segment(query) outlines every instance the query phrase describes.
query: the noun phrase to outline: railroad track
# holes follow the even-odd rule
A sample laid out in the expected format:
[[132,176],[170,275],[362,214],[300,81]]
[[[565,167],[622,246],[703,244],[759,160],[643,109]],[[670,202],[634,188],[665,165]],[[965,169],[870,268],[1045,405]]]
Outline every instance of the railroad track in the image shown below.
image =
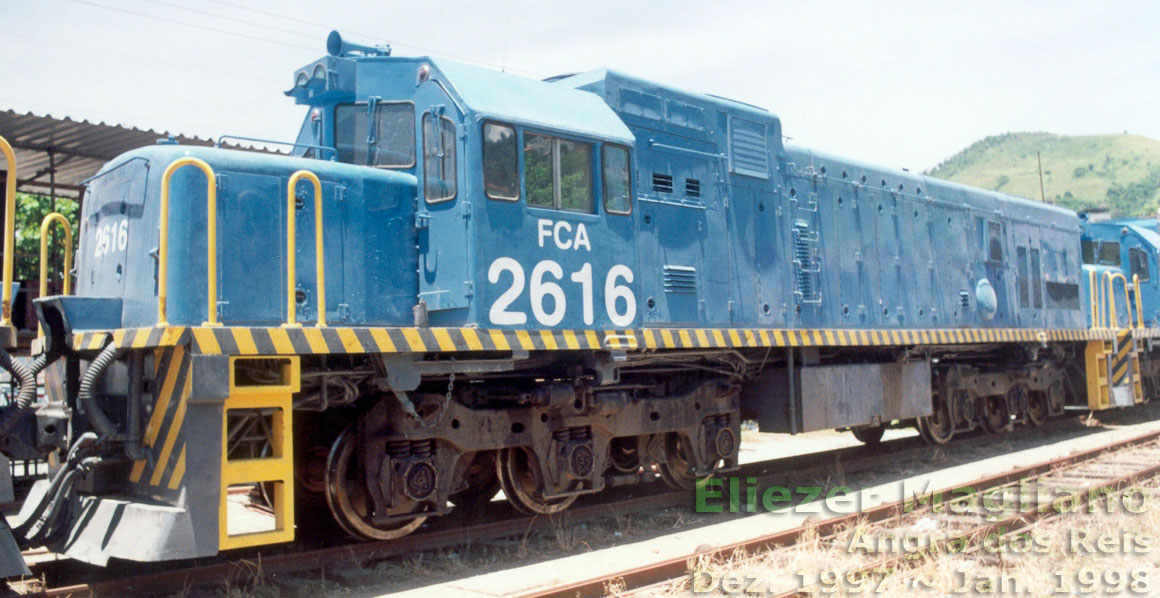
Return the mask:
[[[37,578],[29,584],[13,587],[19,593],[32,596],[66,597],[148,595],[176,592],[192,586],[218,584],[225,580],[246,581],[258,568],[264,576],[322,569],[340,563],[365,562],[475,544],[521,535],[552,525],[549,517],[514,516],[502,503],[493,503],[479,519],[486,522],[455,526],[451,518],[405,538],[381,542],[343,543],[314,548],[294,546],[277,550],[245,551],[210,560],[176,565],[162,564],[146,574],[139,573],[141,564],[131,563],[122,568],[95,569],[69,560],[37,562],[32,569]],[[856,446],[745,464],[737,475],[756,478],[759,484],[774,484],[792,478],[796,480],[833,477],[837,468],[840,476],[896,466],[901,462],[940,450],[928,447],[917,436],[885,442],[875,447]],[[619,513],[675,508],[692,504],[692,493],[685,490],[670,490],[658,483],[618,488],[575,506],[566,512],[573,522]],[[1002,437],[1006,440],[1018,440],[1076,427],[1071,419],[1057,419],[1040,428],[1020,428]],[[955,440],[951,446],[960,451],[995,444],[995,436],[978,435]],[[69,581],[84,578],[83,584]],[[47,587],[38,581],[47,578]]]
[[[1160,432],[1152,432],[1044,462],[934,491],[934,495],[956,497],[935,508],[935,501],[925,501],[922,497],[896,501],[728,545],[718,546],[633,569],[595,576],[586,580],[525,592],[520,598],[572,598],[604,595],[610,586],[622,593],[642,593],[662,589],[689,575],[691,564],[735,554],[755,554],[788,549],[804,537],[817,537],[821,546],[847,546],[853,530],[870,525],[882,530],[912,529],[915,523],[926,517],[945,525],[947,532],[926,550],[927,554],[945,553],[952,542],[956,543],[955,551],[971,550],[990,534],[1009,537],[1051,518],[1066,516],[1068,509],[1059,509],[1060,501],[1070,500],[1080,507],[1143,481],[1160,477]],[[889,554],[845,571],[841,575],[880,575],[906,567],[907,555]],[[814,596],[823,591],[818,581],[802,584],[799,577],[786,576],[784,585],[772,585],[768,596]],[[1002,508],[979,508],[983,496],[991,496]],[[970,495],[957,493],[968,486],[976,491]],[[1026,492],[1029,487],[1037,488],[1034,494]]]

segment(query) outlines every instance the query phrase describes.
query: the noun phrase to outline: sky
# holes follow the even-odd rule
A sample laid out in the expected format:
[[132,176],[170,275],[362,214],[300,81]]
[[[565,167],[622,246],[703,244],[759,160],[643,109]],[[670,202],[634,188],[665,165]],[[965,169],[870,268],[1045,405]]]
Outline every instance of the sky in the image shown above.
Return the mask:
[[281,93],[291,86],[293,71],[324,55],[326,34],[334,28],[354,42],[391,45],[396,55],[434,55],[537,78],[607,67],[681,88],[728,97],[767,108],[778,116],[791,143],[894,168],[927,169],[984,136],[1015,131],[1043,131],[1070,135],[1130,132],[1160,140],[1160,2],[976,1],[748,2],[675,0],[479,1],[446,0],[353,2],[209,0],[0,0],[0,108],[117,123],[208,137],[229,134],[284,140],[294,139],[305,111]]

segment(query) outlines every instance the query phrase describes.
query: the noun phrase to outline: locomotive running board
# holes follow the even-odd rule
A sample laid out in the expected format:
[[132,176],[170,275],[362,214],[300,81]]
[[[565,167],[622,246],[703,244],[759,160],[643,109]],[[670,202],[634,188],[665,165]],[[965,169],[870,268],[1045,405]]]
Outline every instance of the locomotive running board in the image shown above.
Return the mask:
[[[897,330],[701,328],[650,328],[631,330],[505,330],[464,327],[446,328],[390,327],[189,327],[175,326],[75,333],[69,345],[76,351],[96,351],[109,341],[125,349],[192,344],[192,353],[207,355],[273,355],[415,353],[463,352],[469,351],[644,350],[768,347],[823,347],[958,345],[992,343],[1030,343],[1113,340],[1115,331],[1095,329],[919,329]],[[1135,333],[1160,335],[1160,328]]]

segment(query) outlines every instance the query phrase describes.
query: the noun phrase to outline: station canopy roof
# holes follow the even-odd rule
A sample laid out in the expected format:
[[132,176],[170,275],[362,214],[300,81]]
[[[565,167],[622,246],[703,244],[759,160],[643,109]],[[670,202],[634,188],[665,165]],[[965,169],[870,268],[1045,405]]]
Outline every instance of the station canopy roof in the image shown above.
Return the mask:
[[[30,112],[22,113],[9,109],[0,112],[0,134],[12,145],[17,163],[17,191],[49,195],[54,169],[56,196],[78,198],[83,191],[83,182],[97,173],[105,163],[124,152],[155,143],[172,135],[182,145],[214,146],[214,140],[205,138],[119,125],[34,114]],[[255,147],[223,143],[224,148],[265,151]],[[7,163],[0,156],[0,180],[7,175]]]

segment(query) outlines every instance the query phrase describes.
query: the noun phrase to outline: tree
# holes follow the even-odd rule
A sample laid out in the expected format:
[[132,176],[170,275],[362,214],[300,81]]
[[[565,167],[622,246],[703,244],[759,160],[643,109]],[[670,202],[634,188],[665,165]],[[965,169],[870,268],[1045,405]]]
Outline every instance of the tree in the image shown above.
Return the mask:
[[[48,196],[21,193],[17,193],[15,228],[14,239],[15,243],[14,280],[39,281],[40,228],[43,218],[51,212],[51,200]],[[50,237],[49,254],[49,282],[58,288],[61,282],[65,247],[65,236],[58,223],[50,230],[55,232],[55,248]],[[58,197],[56,201],[56,211],[62,214],[69,222],[74,234],[74,251],[79,233],[79,202],[73,199]]]
[[1160,188],[1160,168],[1151,168],[1147,176],[1139,180],[1126,185],[1114,184],[1107,189],[1108,204],[1114,215],[1122,217],[1154,215],[1158,206],[1157,201]]

